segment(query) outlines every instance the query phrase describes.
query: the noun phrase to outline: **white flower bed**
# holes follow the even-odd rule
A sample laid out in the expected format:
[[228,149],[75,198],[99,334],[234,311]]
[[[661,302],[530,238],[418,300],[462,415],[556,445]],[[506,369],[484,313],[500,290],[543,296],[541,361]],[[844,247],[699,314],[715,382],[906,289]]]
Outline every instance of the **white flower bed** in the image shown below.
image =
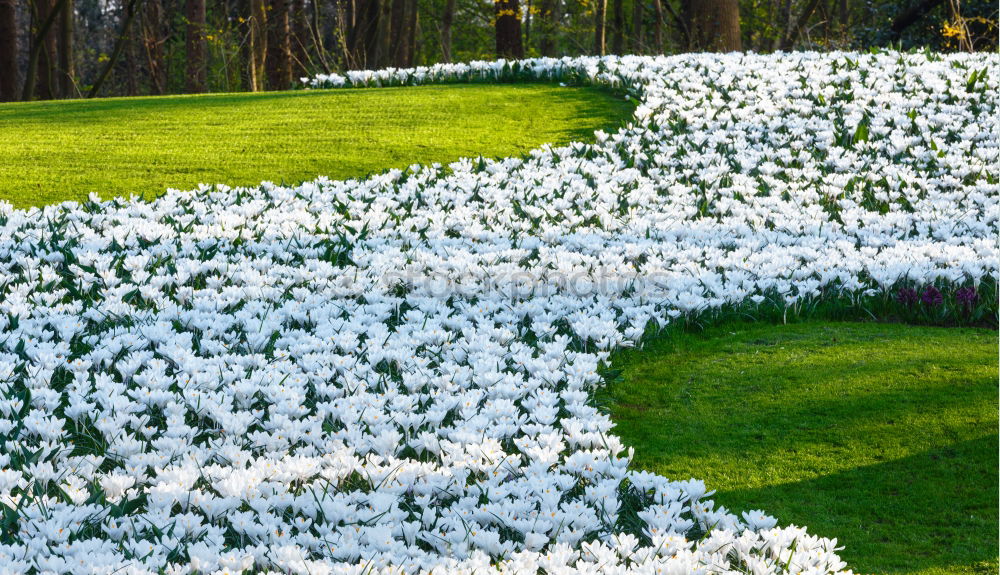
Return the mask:
[[632,345],[652,322],[661,326],[677,315],[765,296],[793,303],[817,297],[888,289],[896,280],[975,282],[998,273],[998,56],[929,57],[922,55],[793,55],[541,60],[510,66],[486,63],[317,78],[314,86],[535,77],[614,84],[642,98],[633,124],[592,144],[534,150],[527,159],[471,160],[343,182],[322,179],[294,188],[212,189],[170,194],[152,203],[113,201],[18,211],[0,202],[0,573],[231,573],[249,569],[304,574],[431,571],[454,573],[834,573],[845,569],[831,541],[776,522],[759,511],[735,514],[712,504],[701,480],[677,481],[628,469],[628,455],[606,415],[587,402],[600,364],[616,346]]

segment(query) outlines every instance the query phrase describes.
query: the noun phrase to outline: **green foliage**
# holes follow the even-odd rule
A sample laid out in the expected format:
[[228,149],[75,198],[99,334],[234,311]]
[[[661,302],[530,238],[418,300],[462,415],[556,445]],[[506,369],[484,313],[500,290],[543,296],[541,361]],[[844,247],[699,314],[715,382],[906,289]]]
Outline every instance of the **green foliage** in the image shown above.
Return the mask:
[[598,396],[598,402],[611,409],[617,432],[635,451],[634,466],[678,479],[701,477],[716,493],[715,500],[730,509],[765,509],[783,524],[807,524],[814,534],[838,538],[844,559],[858,573],[918,574],[997,573],[998,449],[997,331],[983,329],[919,327],[900,324],[807,322],[797,324],[723,323],[698,333],[677,330],[651,341],[643,351],[628,351],[616,359],[622,375]]
[[[997,3],[991,0],[964,0],[960,2],[941,2],[923,10],[917,9],[926,4],[923,0],[875,0],[820,2],[805,0],[740,0],[741,30],[744,48],[767,52],[774,49],[787,30],[787,21],[795,19],[811,6],[813,10],[805,22],[803,33],[794,43],[795,49],[844,49],[865,50],[878,47],[892,47],[905,50],[928,49],[935,51],[960,51],[966,49],[950,31],[960,19],[965,25],[972,48],[976,50],[995,51],[997,47]],[[917,15],[911,24],[898,32],[893,30],[893,25],[900,16],[915,9]],[[960,7],[960,14],[952,13],[952,6]]]
[[451,162],[463,156],[507,156],[523,153],[542,144],[591,140],[596,129],[613,130],[631,116],[632,104],[605,90],[594,88],[565,88],[548,84],[494,86],[479,84],[376,89],[162,97],[0,104],[0,197],[19,207],[85,199],[91,191],[105,198],[117,195],[157,195],[167,188],[190,189],[201,183],[252,185],[264,180],[294,184],[323,174],[332,178],[360,177],[393,167],[401,169],[415,163]]

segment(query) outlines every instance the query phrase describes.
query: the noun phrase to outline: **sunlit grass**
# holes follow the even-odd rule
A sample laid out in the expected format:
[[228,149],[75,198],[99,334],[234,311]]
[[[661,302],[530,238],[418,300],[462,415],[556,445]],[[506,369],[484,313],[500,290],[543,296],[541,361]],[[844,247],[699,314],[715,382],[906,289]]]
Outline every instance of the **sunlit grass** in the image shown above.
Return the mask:
[[103,197],[136,194],[155,195],[169,188],[190,189],[201,183],[249,185],[265,180],[292,184],[323,175],[335,178],[357,177],[417,163],[448,163],[464,156],[508,156],[522,154],[542,144],[592,140],[595,129],[613,130],[631,117],[632,104],[604,89],[570,88],[549,84],[477,84],[374,89],[352,89],[249,94],[245,93],[0,104],[0,197],[20,207],[83,199],[92,191]]

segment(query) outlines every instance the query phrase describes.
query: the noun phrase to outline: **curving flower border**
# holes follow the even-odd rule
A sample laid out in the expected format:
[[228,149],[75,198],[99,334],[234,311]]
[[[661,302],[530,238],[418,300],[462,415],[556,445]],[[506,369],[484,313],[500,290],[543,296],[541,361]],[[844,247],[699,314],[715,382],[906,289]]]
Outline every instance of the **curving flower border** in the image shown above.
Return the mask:
[[627,469],[628,457],[607,416],[588,402],[609,353],[682,316],[738,305],[806,306],[833,298],[891,298],[914,286],[933,286],[939,293],[917,305],[942,305],[948,287],[958,310],[973,309],[977,293],[998,277],[997,55],[804,54],[552,59],[451,65],[317,77],[312,87],[538,79],[613,85],[640,98],[634,122],[590,145],[544,146],[522,158],[470,159],[345,181],[316,180],[297,187],[203,187],[193,194],[172,192],[153,202],[93,201],[22,211],[0,202],[0,559],[10,573],[228,573],[248,570],[305,573],[434,572],[841,573],[835,543],[754,511],[736,515],[714,505],[700,480],[676,481]]

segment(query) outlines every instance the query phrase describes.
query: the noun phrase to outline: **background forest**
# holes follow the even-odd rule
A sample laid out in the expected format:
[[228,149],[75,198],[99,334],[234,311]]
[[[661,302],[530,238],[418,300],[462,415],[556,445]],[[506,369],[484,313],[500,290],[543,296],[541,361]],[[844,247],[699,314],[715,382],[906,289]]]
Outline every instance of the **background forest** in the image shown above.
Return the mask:
[[621,0],[455,0],[0,0],[0,97],[1,101],[128,95],[289,89],[300,77],[349,69],[399,67],[497,57],[554,56],[589,54],[667,54],[695,50],[750,50],[760,52],[799,49],[860,49],[886,45],[904,49],[923,47],[938,50],[997,50],[997,2],[988,0]]

